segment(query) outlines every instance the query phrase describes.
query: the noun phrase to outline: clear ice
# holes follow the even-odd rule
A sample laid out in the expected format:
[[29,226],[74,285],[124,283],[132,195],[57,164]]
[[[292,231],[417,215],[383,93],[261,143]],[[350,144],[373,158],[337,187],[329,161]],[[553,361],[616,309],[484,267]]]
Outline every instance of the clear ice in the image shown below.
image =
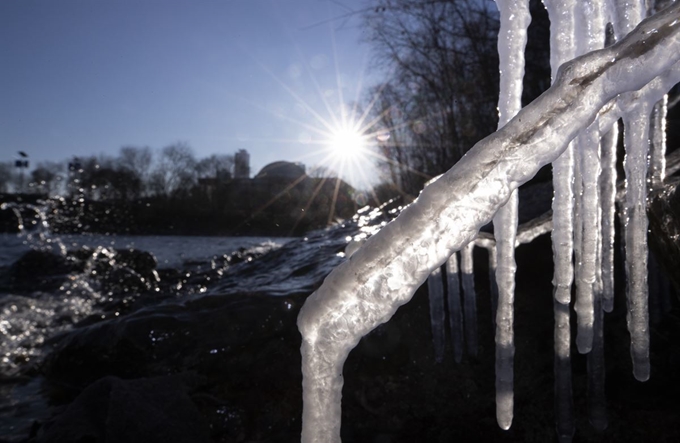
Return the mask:
[[[408,302],[419,287],[458,250],[473,240],[479,231],[511,197],[519,185],[527,181],[543,166],[557,160],[572,140],[600,116],[599,127],[608,129],[621,114],[628,123],[626,217],[630,220],[626,228],[627,267],[629,272],[629,319],[636,378],[645,379],[649,376],[648,353],[649,336],[646,321],[646,258],[644,206],[646,175],[636,172],[646,161],[648,117],[646,130],[637,114],[649,116],[652,107],[680,78],[680,2],[631,29],[639,20],[625,2],[616,2],[616,9],[606,11],[615,23],[614,29],[618,42],[608,48],[589,53],[562,65],[557,72],[553,86],[495,133],[479,142],[450,170],[424,189],[418,198],[393,221],[367,240],[355,253],[333,271],[318,290],[308,298],[299,315],[298,326],[302,335],[303,407],[302,442],[340,443],[342,370],[346,357],[364,335],[391,318],[399,306]],[[556,287],[556,390],[570,390],[570,374],[568,367],[558,371],[569,352],[570,339],[560,335],[567,327],[559,328],[569,316],[565,290],[559,293]],[[569,411],[558,424],[559,440],[569,440],[573,422]],[[602,422],[596,395],[591,402],[591,421],[598,427]],[[558,417],[571,407],[571,395],[556,401]],[[574,20],[574,12],[563,15],[551,15],[553,26],[559,29],[562,20]],[[554,214],[553,225],[568,224],[572,213]],[[598,393],[600,377],[592,377],[592,394]],[[506,311],[499,298],[497,321]],[[546,0],[549,10],[561,2]],[[592,320],[596,324],[602,309],[598,309]],[[589,365],[595,369],[600,363],[594,359]],[[593,337],[593,349],[599,346],[597,339]],[[639,142],[638,151],[630,145]]]

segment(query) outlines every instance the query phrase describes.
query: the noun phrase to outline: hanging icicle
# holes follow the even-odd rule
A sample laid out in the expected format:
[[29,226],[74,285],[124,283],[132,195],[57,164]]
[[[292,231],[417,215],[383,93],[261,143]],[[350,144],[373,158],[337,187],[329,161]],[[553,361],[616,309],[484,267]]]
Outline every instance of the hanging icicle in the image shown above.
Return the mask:
[[666,122],[668,99],[668,95],[665,95],[654,107],[652,115],[652,123],[649,170],[649,190],[659,190],[663,185],[665,177],[666,163]]
[[[514,191],[507,203],[498,211],[493,221],[497,255],[496,279],[498,288],[498,301],[496,315],[496,411],[498,424],[503,429],[509,429],[513,421],[514,395],[513,391],[514,377],[513,363],[514,359],[514,297],[516,264],[514,254],[518,216],[518,191]],[[503,126],[520,111],[525,62],[524,55],[527,39],[527,30],[531,20],[528,0],[496,0],[500,15],[500,25],[498,39],[500,74],[499,99],[499,129]]]
[[[592,347],[594,315],[594,292],[596,281],[601,280],[601,268],[597,266],[600,229],[599,179],[601,171],[599,126],[596,122],[581,133],[578,139],[579,159],[576,183],[580,192],[576,193],[577,212],[575,243],[578,254],[577,261],[578,267],[576,283],[576,299],[575,308],[578,326],[577,337],[577,346],[580,353],[588,353]],[[579,21],[581,30],[576,29],[576,42],[578,55],[604,48],[606,35],[604,6],[601,1],[587,0],[579,3],[580,17]]]
[[457,253],[454,253],[447,261],[446,265],[447,285],[447,295],[450,331],[455,363],[461,363],[463,354],[463,317],[460,293],[460,283],[458,267]]
[[615,224],[616,176],[616,152],[618,140],[618,125],[616,122],[601,140],[601,155],[602,173],[600,182],[601,190],[601,208],[602,216],[601,231],[602,281],[603,285],[602,292],[602,307],[605,312],[612,312],[614,304],[614,254]]
[[[452,169],[422,191],[418,199],[331,273],[320,288],[306,300],[298,318],[302,341],[303,404],[302,443],[340,443],[343,365],[350,351],[364,335],[391,318],[399,307],[410,300],[418,287],[454,253],[472,241],[478,232],[511,197],[517,187],[528,180],[544,165],[553,161],[563,153],[568,142],[592,123],[600,111],[610,112],[613,99],[622,100],[622,95],[643,88],[641,103],[616,104],[617,109],[626,109],[626,147],[627,190],[625,215],[628,222],[625,235],[629,276],[629,320],[636,378],[643,379],[648,375],[648,331],[646,323],[646,297],[639,298],[645,287],[646,255],[646,223],[643,219],[646,171],[645,167],[650,107],[680,79],[680,2],[649,20],[611,49],[591,53],[567,64],[551,89],[533,102],[501,130],[480,142]],[[556,298],[556,361],[556,389],[572,390],[570,372],[561,365],[568,362],[570,341],[569,330],[568,305]],[[497,318],[499,362],[512,362],[512,300],[500,295]],[[501,426],[509,426],[512,420],[512,370],[499,369]],[[568,439],[573,425],[570,396],[555,396],[558,409],[558,433]],[[498,274],[504,274],[504,257],[499,254]],[[631,113],[637,106],[645,120]],[[564,18],[560,16],[550,16],[555,24]],[[499,243],[508,239],[499,233]],[[653,90],[656,96],[644,96]],[[654,39],[644,40],[653,32]],[[594,347],[600,346],[594,336]]]
[[473,260],[474,242],[469,242],[461,251],[461,265],[463,294],[464,322],[465,338],[468,354],[473,357],[476,357],[478,348],[477,343],[477,324],[476,295],[474,281],[474,264]]
[[649,377],[649,347],[647,265],[648,260],[647,239],[648,220],[646,215],[647,183],[647,161],[649,134],[649,119],[651,108],[648,104],[643,104],[642,109],[638,115],[624,117],[624,143],[626,150],[624,161],[624,168],[626,172],[626,195],[624,209],[625,254],[627,282],[628,327],[631,337],[631,352],[634,376],[640,381],[646,381]]
[[445,344],[445,319],[444,290],[441,272],[441,268],[437,268],[432,272],[428,278],[428,288],[430,312],[431,326],[436,362],[440,363],[443,361]]
[[[574,240],[573,214],[574,208],[574,159],[575,143],[571,142],[563,154],[552,163],[554,196],[552,205],[553,215],[553,226],[552,237],[554,268],[553,284],[554,288],[554,314],[555,322],[554,329],[555,425],[558,438],[561,443],[571,442],[575,431],[573,410],[571,355],[570,306],[572,284],[574,276],[574,269],[572,260]],[[574,0],[544,0],[551,22],[550,51],[552,79],[556,79],[559,67],[576,55],[575,30],[575,12],[576,4]]]

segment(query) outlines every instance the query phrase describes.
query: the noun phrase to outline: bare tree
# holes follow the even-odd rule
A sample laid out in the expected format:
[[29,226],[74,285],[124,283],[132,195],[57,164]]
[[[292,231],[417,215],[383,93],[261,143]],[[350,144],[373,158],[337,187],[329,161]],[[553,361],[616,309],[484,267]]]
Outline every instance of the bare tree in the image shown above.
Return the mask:
[[150,180],[150,175],[153,158],[153,151],[147,146],[143,147],[125,146],[120,149],[118,160],[118,166],[132,172],[139,180],[142,186],[141,193],[143,196],[147,191],[148,183]]
[[[471,0],[375,0],[375,7],[364,11],[364,21],[369,31],[366,41],[373,46],[378,66],[390,74],[384,84],[374,89],[369,98],[373,114],[379,127],[387,134],[380,143],[380,147],[386,179],[403,192],[416,196],[428,179],[447,170],[463,156],[470,147],[497,128],[498,67],[497,38],[499,23],[495,2]],[[550,78],[546,60],[537,62],[547,65],[537,76],[527,78],[527,103],[549,85]],[[547,52],[539,46],[529,48],[533,53],[547,56]],[[539,1],[532,1],[533,8],[539,13],[542,6]]]
[[62,187],[65,182],[64,177],[65,168],[63,163],[49,161],[45,161],[38,164],[36,168],[31,173],[31,185],[39,192],[49,196],[60,193]]
[[199,178],[214,178],[221,181],[228,181],[233,177],[234,159],[234,155],[216,154],[212,154],[211,156],[201,159],[196,165],[196,170]]
[[10,185],[13,180],[13,167],[12,163],[8,162],[0,162],[0,192],[4,193],[9,192]]
[[158,196],[170,197],[189,192],[196,182],[196,160],[192,150],[189,145],[183,142],[179,142],[163,148],[151,176],[150,184],[152,192]]

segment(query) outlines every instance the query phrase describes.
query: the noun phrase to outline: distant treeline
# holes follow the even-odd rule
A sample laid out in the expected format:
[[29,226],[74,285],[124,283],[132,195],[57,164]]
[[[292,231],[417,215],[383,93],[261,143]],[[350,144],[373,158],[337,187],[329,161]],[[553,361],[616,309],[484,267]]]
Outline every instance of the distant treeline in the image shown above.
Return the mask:
[[[22,188],[25,192],[0,194],[0,202],[19,202],[25,227],[30,228],[41,221],[37,209],[41,211],[51,231],[57,233],[90,232],[120,234],[165,235],[299,235],[309,230],[324,227],[338,218],[351,217],[357,209],[353,188],[340,179],[323,174],[292,176],[270,176],[253,179],[233,177],[234,158],[229,155],[214,155],[197,161],[188,146],[176,143],[157,153],[148,148],[124,147],[118,157],[85,157],[62,163],[43,163],[33,170]],[[0,227],[5,233],[18,231],[18,218],[9,206],[0,213]]]

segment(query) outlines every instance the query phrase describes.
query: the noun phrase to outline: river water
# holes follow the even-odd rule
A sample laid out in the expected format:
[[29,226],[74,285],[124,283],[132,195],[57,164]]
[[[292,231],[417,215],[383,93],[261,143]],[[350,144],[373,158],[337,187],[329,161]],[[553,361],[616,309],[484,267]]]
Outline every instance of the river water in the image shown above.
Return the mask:
[[[175,311],[178,319],[201,322],[184,311],[184,304],[234,296],[281,297],[283,310],[292,309],[289,300],[312,293],[331,270],[345,259],[345,249],[349,241],[364,239],[379,229],[398,212],[364,208],[351,220],[324,230],[314,231],[301,238],[145,236],[67,235],[56,237],[48,233],[0,234],[0,441],[23,442],[32,429],[43,423],[55,412],[48,404],[44,380],[44,359],[71,336],[101,325],[124,325],[128,317],[164,315]],[[153,255],[150,266],[147,252]]]
[[[35,419],[45,419],[48,409],[40,393],[41,377],[29,379],[26,375],[36,372],[28,368],[38,364],[50,347],[44,346],[51,337],[67,332],[82,319],[99,315],[106,317],[106,308],[101,302],[105,294],[100,293],[97,282],[81,274],[73,273],[61,287],[46,291],[39,287],[14,291],[7,285],[0,286],[0,378],[4,381],[0,385],[0,436],[20,440]],[[246,237],[132,236],[72,235],[50,238],[48,242],[33,240],[25,235],[9,234],[0,234],[0,269],[6,270],[29,250],[74,251],[87,247],[94,251],[135,249],[152,253],[156,259],[158,272],[165,271],[170,274],[180,271],[188,273],[194,268],[203,266],[214,267],[214,263],[234,254],[244,255],[247,260],[277,249],[295,239],[291,238]],[[177,297],[193,292],[175,290]]]

